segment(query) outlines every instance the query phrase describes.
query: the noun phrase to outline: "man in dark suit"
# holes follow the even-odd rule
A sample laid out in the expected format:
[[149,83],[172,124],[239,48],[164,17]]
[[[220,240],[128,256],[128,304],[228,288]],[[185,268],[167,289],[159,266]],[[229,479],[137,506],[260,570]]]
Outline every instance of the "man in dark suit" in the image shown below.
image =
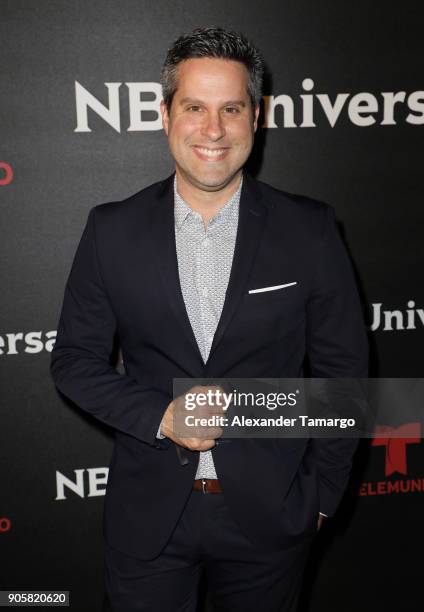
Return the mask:
[[[195,610],[198,575],[206,567],[211,596],[217,610],[294,610],[308,549],[324,515],[333,516],[345,489],[356,444],[351,439],[246,439],[216,440],[217,436],[182,438],[174,430],[174,410],[185,398],[172,399],[173,379],[301,377],[306,357],[313,377],[358,377],[367,375],[367,348],[361,310],[349,261],[336,229],[333,210],[325,204],[287,194],[250,178],[242,169],[251,151],[258,118],[263,68],[259,52],[241,35],[207,27],[182,37],[170,48],[162,73],[164,127],[176,166],[175,175],[140,192],[124,201],[97,206],[91,211],[69,277],[52,360],[52,373],[58,389],[89,413],[115,429],[115,446],[111,461],[105,505],[106,585],[112,608],[118,612]],[[122,349],[126,374],[118,374],[111,360],[116,337]]]

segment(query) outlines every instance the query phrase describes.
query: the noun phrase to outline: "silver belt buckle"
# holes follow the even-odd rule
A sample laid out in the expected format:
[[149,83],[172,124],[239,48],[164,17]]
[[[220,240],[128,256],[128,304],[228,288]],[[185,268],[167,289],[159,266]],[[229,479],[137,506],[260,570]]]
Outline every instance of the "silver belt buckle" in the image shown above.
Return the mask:
[[205,479],[202,479],[202,490],[203,494],[206,494],[207,492],[206,486],[207,488],[207,483]]

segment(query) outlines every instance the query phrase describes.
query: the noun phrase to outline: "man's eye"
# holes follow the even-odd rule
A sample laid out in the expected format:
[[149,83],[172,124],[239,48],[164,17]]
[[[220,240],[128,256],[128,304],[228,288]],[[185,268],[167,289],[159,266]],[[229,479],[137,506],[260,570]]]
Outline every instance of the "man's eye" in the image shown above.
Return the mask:
[[225,110],[225,112],[231,114],[235,114],[239,112],[239,109],[236,107],[226,107]]
[[199,112],[201,109],[201,107],[197,105],[192,105],[188,107],[187,110],[193,112]]

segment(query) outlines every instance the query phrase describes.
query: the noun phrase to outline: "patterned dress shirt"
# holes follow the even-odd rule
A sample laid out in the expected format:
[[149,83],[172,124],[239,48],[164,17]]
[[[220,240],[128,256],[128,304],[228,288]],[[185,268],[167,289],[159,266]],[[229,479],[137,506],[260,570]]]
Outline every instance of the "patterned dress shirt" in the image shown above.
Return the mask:
[[[178,193],[175,178],[174,183],[174,210],[176,246],[180,284],[187,312],[203,361],[207,362],[213,339],[221,314],[225,298],[233,259],[239,215],[239,205],[242,181],[237,191],[209,222],[206,229],[200,214],[193,211]],[[200,455],[196,478],[217,478],[211,451],[200,452]]]

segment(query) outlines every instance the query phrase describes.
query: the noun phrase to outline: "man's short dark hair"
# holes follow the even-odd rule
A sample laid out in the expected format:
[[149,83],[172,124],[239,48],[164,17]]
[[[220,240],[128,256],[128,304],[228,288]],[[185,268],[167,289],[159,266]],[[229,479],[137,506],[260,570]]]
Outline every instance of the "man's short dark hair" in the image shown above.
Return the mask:
[[264,67],[262,55],[249,41],[244,35],[235,32],[213,27],[197,28],[190,33],[180,36],[172,45],[168,51],[161,73],[161,82],[164,101],[169,111],[177,86],[177,69],[179,64],[186,60],[194,58],[212,58],[238,61],[244,65],[248,72],[248,92],[254,109],[260,104],[262,93],[262,86]]

